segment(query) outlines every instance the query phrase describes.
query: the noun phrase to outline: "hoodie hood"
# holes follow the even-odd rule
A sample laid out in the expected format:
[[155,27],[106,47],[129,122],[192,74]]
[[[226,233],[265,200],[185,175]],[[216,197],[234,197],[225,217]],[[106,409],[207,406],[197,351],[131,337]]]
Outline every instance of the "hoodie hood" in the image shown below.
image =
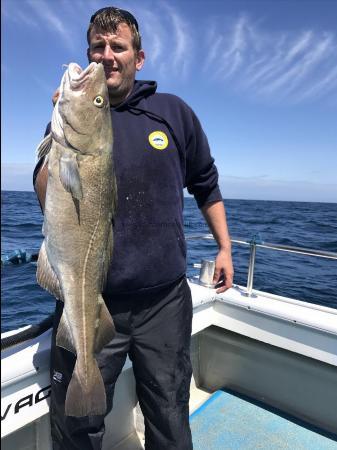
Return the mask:
[[121,104],[114,108],[116,110],[120,110],[137,105],[139,101],[155,93],[157,89],[157,85],[156,81],[135,80],[132,92]]

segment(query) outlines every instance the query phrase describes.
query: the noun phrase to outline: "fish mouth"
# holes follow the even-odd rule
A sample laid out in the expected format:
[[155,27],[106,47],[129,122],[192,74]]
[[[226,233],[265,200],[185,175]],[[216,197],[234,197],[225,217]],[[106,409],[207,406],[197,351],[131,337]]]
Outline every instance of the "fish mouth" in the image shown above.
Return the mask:
[[68,67],[68,78],[70,86],[74,89],[78,89],[84,85],[92,73],[96,71],[98,69],[99,63],[91,62],[87,68],[83,70],[79,64],[75,63],[70,63]]
[[63,76],[59,89],[60,93],[54,108],[52,119],[52,128],[53,138],[62,145],[71,147],[75,151],[77,151],[67,140],[65,135],[64,126],[67,125],[76,133],[82,135],[87,135],[86,131],[82,131],[75,128],[69,119],[63,107],[63,105],[68,95],[67,91],[71,91],[73,94],[80,95],[85,91],[86,87],[90,81],[90,78],[94,77],[96,72],[102,64],[93,62],[88,65],[84,70],[76,63],[73,62],[66,66],[67,69]]

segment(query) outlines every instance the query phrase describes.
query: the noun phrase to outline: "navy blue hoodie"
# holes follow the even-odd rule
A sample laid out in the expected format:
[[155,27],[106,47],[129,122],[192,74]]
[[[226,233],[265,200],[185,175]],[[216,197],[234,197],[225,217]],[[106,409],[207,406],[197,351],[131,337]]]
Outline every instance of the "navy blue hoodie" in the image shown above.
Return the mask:
[[[157,84],[153,81],[136,81],[132,93],[123,103],[111,110],[114,135],[114,158],[117,183],[117,209],[114,221],[114,249],[105,290],[105,299],[117,292],[128,292],[159,288],[171,284],[186,273],[186,248],[183,227],[183,188],[187,187],[189,193],[194,195],[200,209],[207,202],[222,200],[218,184],[218,173],[211,156],[207,139],[196,116],[188,105],[175,95],[156,93]],[[39,162],[34,172],[34,182],[41,163]]]

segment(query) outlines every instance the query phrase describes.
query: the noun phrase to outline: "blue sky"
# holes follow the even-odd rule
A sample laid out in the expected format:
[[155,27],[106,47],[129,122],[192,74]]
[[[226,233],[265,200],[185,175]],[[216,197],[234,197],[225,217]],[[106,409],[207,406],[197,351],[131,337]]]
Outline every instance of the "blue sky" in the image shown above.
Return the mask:
[[[144,0],[140,1],[117,1],[111,4],[131,11],[138,18],[147,62],[137,78],[158,80],[159,91],[173,93],[183,98],[196,112],[207,135],[218,169],[224,198],[337,202],[337,1],[278,0],[273,1]],[[2,190],[32,190],[31,181],[36,149],[52,112],[51,96],[61,80],[65,63],[74,62],[86,66],[86,31],[89,18],[94,11],[111,3],[98,0],[3,0],[2,8]]]

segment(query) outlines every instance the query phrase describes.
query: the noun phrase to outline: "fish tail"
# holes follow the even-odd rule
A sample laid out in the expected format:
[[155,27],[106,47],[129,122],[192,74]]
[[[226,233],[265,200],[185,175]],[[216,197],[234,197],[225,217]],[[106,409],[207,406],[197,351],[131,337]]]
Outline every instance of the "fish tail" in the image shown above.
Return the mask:
[[79,373],[79,365],[77,361],[75,367],[67,392],[65,404],[65,416],[83,417],[95,415],[105,415],[106,411],[106,393],[104,383],[99,369],[96,360],[93,360],[93,364],[91,368],[91,373],[87,380]]

